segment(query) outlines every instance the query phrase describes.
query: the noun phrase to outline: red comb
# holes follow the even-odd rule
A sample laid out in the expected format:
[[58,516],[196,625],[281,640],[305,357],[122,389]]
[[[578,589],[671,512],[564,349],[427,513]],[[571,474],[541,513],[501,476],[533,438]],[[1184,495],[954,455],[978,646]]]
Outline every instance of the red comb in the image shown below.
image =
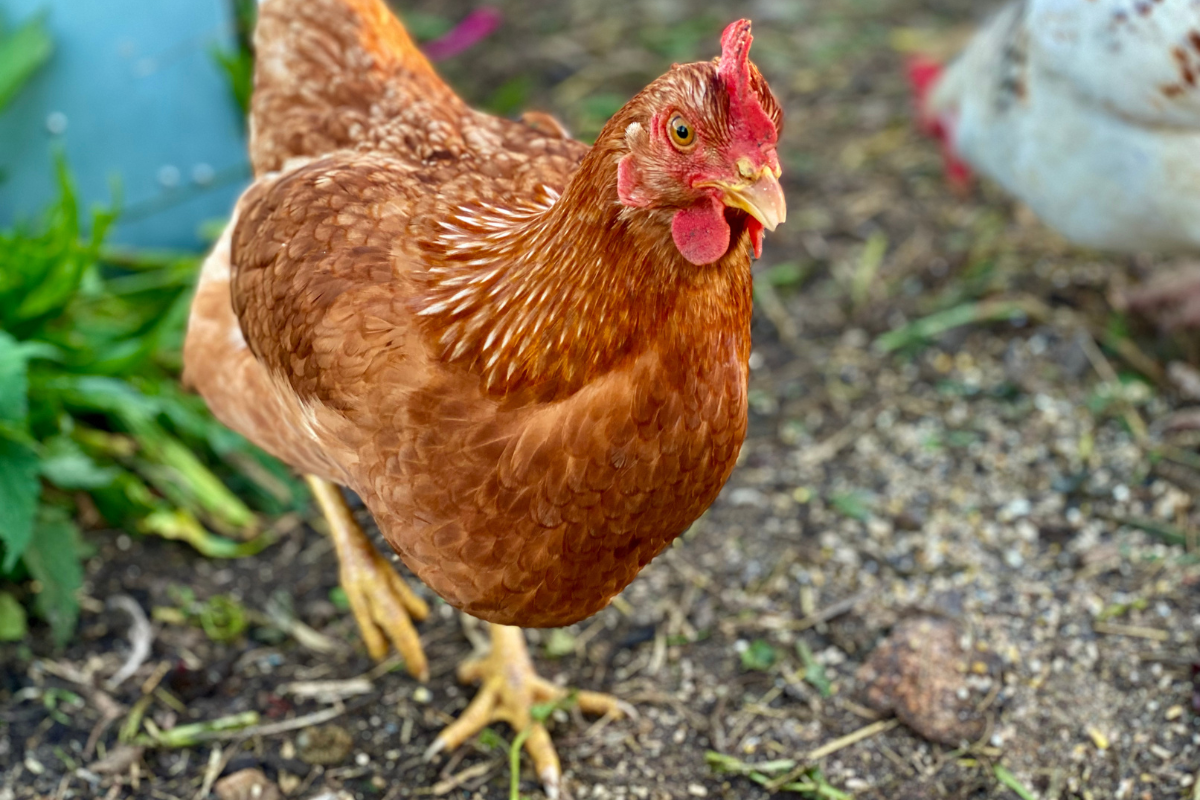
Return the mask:
[[749,52],[752,41],[750,20],[742,19],[728,25],[721,37],[722,52],[718,65],[718,75],[725,87],[730,98],[730,113],[734,126],[742,129],[759,145],[774,143],[777,137],[776,127],[762,107],[760,100],[752,88]]
[[927,56],[917,55],[906,60],[906,70],[916,106],[918,126],[922,133],[938,140],[941,146],[947,181],[956,194],[965,195],[970,189],[972,178],[971,170],[954,151],[952,144],[952,117],[943,118],[931,113],[928,108],[928,97],[944,71],[943,64]]
[[938,123],[936,119],[931,117],[927,110],[927,103],[928,97],[936,82],[943,72],[943,67],[941,63],[926,56],[917,55],[909,58],[906,63],[906,69],[909,82],[912,89],[917,110],[919,126],[924,134],[934,136],[938,135],[935,129]]

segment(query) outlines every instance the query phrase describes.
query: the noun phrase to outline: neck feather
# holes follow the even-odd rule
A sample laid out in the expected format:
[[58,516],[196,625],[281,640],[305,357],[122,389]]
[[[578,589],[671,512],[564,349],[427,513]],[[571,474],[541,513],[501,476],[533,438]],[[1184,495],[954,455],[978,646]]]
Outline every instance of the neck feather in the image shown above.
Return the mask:
[[669,228],[671,210],[626,209],[617,197],[617,163],[623,155],[623,124],[616,118],[609,123],[560,196],[547,186],[538,197],[507,205],[477,205],[459,210],[441,223],[443,234],[429,247],[430,263],[416,309],[442,358],[479,373],[489,394],[507,395],[529,389],[542,400],[562,398],[652,347],[669,348],[680,357],[698,357],[719,338],[734,335],[746,341],[738,347],[748,353],[750,294],[748,237],[735,219],[731,249],[716,263],[698,268],[685,260],[674,245]]

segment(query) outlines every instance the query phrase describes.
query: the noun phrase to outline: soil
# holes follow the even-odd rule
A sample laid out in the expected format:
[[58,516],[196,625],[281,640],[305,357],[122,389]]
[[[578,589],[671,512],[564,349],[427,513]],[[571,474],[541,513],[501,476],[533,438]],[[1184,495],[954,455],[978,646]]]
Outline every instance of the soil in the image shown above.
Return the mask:
[[[634,704],[638,718],[594,721],[562,709],[550,721],[570,796],[581,798],[766,798],[762,781],[791,775],[784,796],[887,798],[1195,799],[1200,778],[1200,562],[1196,434],[1182,411],[1196,398],[1193,344],[1118,312],[1122,291],[1175,264],[1147,257],[1118,258],[1072,249],[987,182],[958,197],[942,181],[938,148],[915,133],[903,67],[905,50],[950,50],[979,12],[966,0],[725,3],[499,1],[506,27],[444,70],[473,102],[549,109],[582,135],[673,61],[712,57],[722,24],[744,13],[755,20],[754,56],[788,113],[783,147],[790,221],[768,239],[757,273],[750,432],[738,469],[711,510],[602,614],[565,630],[527,632],[539,671],[564,685],[610,692]],[[215,777],[258,768],[271,791],[298,798],[509,797],[511,729],[500,725],[434,764],[421,755],[473,694],[455,680],[455,665],[473,650],[458,615],[422,588],[434,611],[419,628],[432,676],[422,687],[393,660],[378,668],[366,655],[352,618],[335,604],[337,569],[331,547],[307,522],[283,520],[280,541],[254,558],[209,562],[180,544],[113,532],[96,532],[78,637],[59,653],[45,642],[0,648],[0,797],[205,798]],[[123,749],[118,731],[140,703],[146,732],[255,712],[257,725],[183,748]],[[110,690],[105,683],[130,655],[130,616],[109,602],[130,595],[152,620],[150,656],[134,675]],[[223,594],[250,616],[247,630],[221,642],[223,629],[182,613],[181,586],[202,605]],[[333,652],[313,651],[266,614],[281,606],[337,645]],[[906,325],[948,308],[972,324],[914,333]],[[543,797],[526,758],[519,774],[523,796]],[[221,784],[222,797],[253,797],[249,782]],[[457,19],[466,3],[416,5]],[[295,683],[330,682],[323,696],[305,696]],[[909,331],[891,353],[881,335]],[[705,757],[723,755],[721,773]]]

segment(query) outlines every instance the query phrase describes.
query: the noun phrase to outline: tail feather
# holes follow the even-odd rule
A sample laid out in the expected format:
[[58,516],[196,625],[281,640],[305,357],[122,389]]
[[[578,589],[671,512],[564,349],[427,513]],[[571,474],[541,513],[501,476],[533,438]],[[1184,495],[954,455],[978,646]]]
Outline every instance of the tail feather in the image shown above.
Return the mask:
[[280,169],[289,158],[320,155],[363,142],[378,125],[380,104],[399,109],[417,104],[437,108],[444,114],[456,114],[462,105],[382,0],[267,0],[261,3],[255,35],[256,65],[250,120],[251,130],[250,153],[255,175]]

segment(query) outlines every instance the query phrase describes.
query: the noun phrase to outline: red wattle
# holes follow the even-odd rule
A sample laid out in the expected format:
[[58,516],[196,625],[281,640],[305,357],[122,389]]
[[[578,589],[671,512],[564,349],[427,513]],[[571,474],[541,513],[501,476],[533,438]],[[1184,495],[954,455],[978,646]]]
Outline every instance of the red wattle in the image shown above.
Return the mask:
[[671,226],[673,239],[681,254],[691,263],[699,266],[715,262],[725,254],[729,247],[731,232],[724,214],[724,205],[715,198],[710,198],[675,213]]
[[764,235],[764,226],[756,217],[747,217],[747,226],[752,246],[754,256],[756,259],[761,258]]

